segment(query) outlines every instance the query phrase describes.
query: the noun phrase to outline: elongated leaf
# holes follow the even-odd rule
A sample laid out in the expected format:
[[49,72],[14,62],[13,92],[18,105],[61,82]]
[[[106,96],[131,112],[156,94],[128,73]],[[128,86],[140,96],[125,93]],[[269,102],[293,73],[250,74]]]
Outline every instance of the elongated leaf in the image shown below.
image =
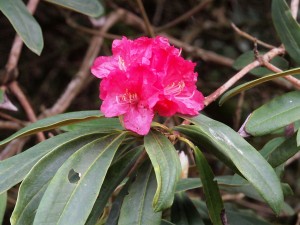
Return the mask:
[[298,152],[300,151],[300,147],[298,145],[297,147],[296,134],[287,139],[273,150],[268,156],[267,159],[271,166],[275,167],[279,166],[284,163],[290,158]]
[[11,23],[14,28],[29,49],[39,56],[43,48],[43,38],[41,29],[39,25],[32,15],[28,11],[26,7],[23,2],[24,1],[18,0],[2,0],[0,3],[0,9],[3,13],[8,19]]
[[273,23],[277,32],[277,33],[285,47],[285,48],[289,54],[297,63],[298,64],[300,64],[300,29],[299,25],[295,19],[293,18],[289,8],[285,0],[273,0],[272,3],[272,15]]
[[78,0],[45,0],[47,1],[70,9],[89,16],[93,17],[97,17],[103,14],[104,13],[104,9],[103,7],[98,0],[84,0],[86,1]]
[[175,195],[175,200],[173,206],[172,204],[171,213],[172,222],[177,225],[204,225],[204,223],[194,204],[184,192],[182,192]]
[[[59,169],[51,181],[39,205],[33,225],[46,224],[68,225],[79,224],[84,224],[88,217],[97,197],[109,167],[117,150],[127,133],[125,131],[124,133],[109,135],[94,141],[84,146],[70,157]],[[78,181],[69,180],[69,175],[71,171],[78,174]]]
[[297,143],[297,147],[299,147],[300,145],[300,127],[297,132],[297,136],[296,139]]
[[161,219],[161,224],[159,225],[175,225],[175,224],[169,221],[163,219],[162,221]]
[[3,221],[6,209],[7,199],[7,192],[2,192],[4,193],[0,194],[0,224],[3,224]]
[[178,156],[174,147],[166,137],[160,133],[151,131],[148,135],[145,136],[144,141],[146,151],[150,159],[155,171],[157,183],[157,189],[153,201],[153,207],[155,212],[160,211],[167,208],[171,206],[174,198],[174,194],[177,182],[179,178],[181,170],[180,162]]
[[99,130],[109,132],[107,131],[122,130],[124,129],[120,123],[120,120],[116,118],[99,118],[101,119],[96,119],[89,121],[82,122],[65,126],[60,128],[61,130],[68,131],[72,131],[80,129],[85,129],[98,128]]
[[37,209],[39,205],[41,199],[49,183],[57,171],[60,167],[66,160],[72,154],[85,145],[95,139],[100,137],[100,134],[93,134],[88,136],[84,136],[70,142],[65,143],[43,157],[32,169],[21,184],[16,205],[11,218],[11,225],[32,225],[35,215]]
[[198,170],[199,175],[201,179],[203,185],[203,189],[208,210],[209,214],[211,220],[214,225],[223,225],[223,222],[222,222],[225,210],[224,208],[222,199],[219,190],[218,186],[216,181],[214,181],[214,175],[211,169],[202,152],[196,147],[195,146],[194,152],[196,165]]
[[66,143],[76,139],[80,137],[86,136],[94,133],[98,133],[97,129],[92,131],[78,131],[67,133],[62,134],[51,138],[47,140],[36,145],[22,153],[10,158],[0,162],[0,193],[7,190],[22,180],[36,163],[36,162],[46,154]]
[[260,151],[259,151],[262,156],[267,159],[270,153],[274,151],[277,147],[285,141],[285,138],[283,137],[277,137],[279,138],[275,138],[266,143]]
[[[233,68],[237,70],[240,70],[255,60],[255,56],[253,51],[248,51],[239,56],[235,61],[233,65]],[[276,57],[275,57],[269,62],[271,63],[277,67],[283,70],[289,69],[288,68],[289,63],[283,58],[278,56]],[[262,76],[274,72],[270,70],[265,67],[259,67],[250,71],[250,73],[258,76]],[[261,51],[260,54],[265,54],[266,52]]]
[[29,125],[21,129],[20,130],[9,137],[0,142],[0,146],[5,144],[14,139],[18,137],[26,136],[32,134],[42,131],[52,129],[69,124],[71,124],[86,121],[95,119],[99,118],[103,116],[99,111],[95,110],[96,111],[83,111],[66,113],[43,119]]
[[[162,212],[154,212],[152,205],[152,201],[155,194],[156,188],[157,187],[155,175],[151,164],[147,163],[140,168],[138,173],[136,179],[130,187],[128,195],[125,198],[122,206],[118,225],[126,225],[130,224],[141,225],[148,224],[155,225],[159,225],[161,221]],[[135,210],[132,209],[132,206],[135,206]]]
[[101,189],[97,199],[94,205],[94,207],[90,215],[86,224],[87,225],[94,225],[100,216],[104,209],[106,205],[109,198],[113,192],[120,183],[126,176],[133,165],[136,161],[138,157],[141,153],[144,147],[145,146],[140,146],[131,150],[124,155],[111,165],[111,166],[108,171]]
[[1,88],[0,91],[0,106],[4,101],[4,92]]
[[288,125],[300,119],[300,91],[294,91],[277,97],[272,100],[268,103],[255,110],[251,115],[248,120],[245,127],[246,132],[254,136],[259,136],[270,133],[280,128]]
[[288,70],[278,73],[268,75],[263,77],[246,83],[238,86],[225,93],[221,98],[219,102],[219,105],[221,105],[226,101],[232,97],[240,93],[258,85],[263,83],[277,78],[286,76],[291,75],[300,74],[300,68],[296,68],[294,69]]
[[[196,125],[189,125],[181,126],[176,129],[188,136],[197,144],[218,153],[215,156],[226,155],[236,167],[239,171],[257,190],[274,211],[278,214],[280,212],[283,201],[283,194],[279,180],[276,174],[272,168],[260,154],[247,142],[237,133],[229,127],[221,123],[211,119],[203,115],[199,115],[199,116],[192,118],[183,117]],[[219,159],[223,161],[223,158]]]

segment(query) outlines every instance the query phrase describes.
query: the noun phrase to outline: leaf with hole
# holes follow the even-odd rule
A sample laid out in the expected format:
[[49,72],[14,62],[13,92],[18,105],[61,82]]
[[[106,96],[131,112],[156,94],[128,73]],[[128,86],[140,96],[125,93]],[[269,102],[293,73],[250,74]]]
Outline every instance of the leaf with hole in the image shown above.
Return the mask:
[[[110,165],[117,150],[128,132],[123,132],[121,133],[108,135],[94,141],[84,146],[72,155],[59,169],[54,176],[46,190],[42,198],[34,220],[33,225],[46,224],[66,225],[81,224],[85,223],[92,209],[102,185]],[[79,173],[80,180],[75,183],[71,183],[68,178],[69,171],[73,170]]]
[[80,137],[87,136],[94,133],[98,133],[98,130],[92,130],[90,131],[78,131],[66,133],[53,137],[34,146],[22,153],[12,157],[0,162],[0,193],[7,190],[24,179],[24,178],[35,164],[45,155],[66,143],[75,140]]
[[87,221],[85,225],[94,225],[97,221],[104,209],[111,195],[117,187],[125,178],[131,168],[136,161],[139,156],[144,148],[144,146],[139,146],[132,149],[125,154],[113,163],[109,169],[106,176],[97,199]]
[[146,151],[149,157],[154,168],[155,173],[157,182],[157,189],[153,201],[153,205],[155,212],[160,211],[167,208],[171,206],[174,198],[174,194],[177,182],[179,178],[181,170],[181,166],[178,155],[172,143],[162,134],[158,132],[154,131],[150,131],[150,133],[144,137],[144,142]]
[[259,153],[256,149],[255,149],[236,132],[226,125],[202,115],[200,115],[192,118],[182,117],[190,121],[196,125],[181,125],[175,129],[186,135],[197,145],[204,147],[211,151],[222,161],[230,166],[234,165],[233,169],[243,175],[257,190],[277,215],[280,212],[283,201],[283,195],[280,183],[278,178],[272,167],[268,163]]
[[85,121],[96,119],[103,117],[103,116],[99,111],[95,110],[96,111],[86,111],[72,112],[61,114],[55,116],[42,119],[23,128],[18,131],[9,137],[0,142],[0,146],[3,145],[16,138],[30,135],[41,131],[53,129],[62,126],[69,124],[72,124]]
[[[17,202],[15,208],[11,217],[11,225],[32,225],[35,215],[37,209],[39,205],[41,199],[49,183],[57,171],[61,166],[72,154],[85,145],[97,138],[101,137],[101,134],[91,134],[89,135],[85,135],[74,140],[65,143],[60,146],[44,156],[31,170],[22,183],[19,190]],[[73,174],[76,173],[72,168]],[[70,177],[67,178],[70,180]]]
[[45,0],[48,2],[67,8],[92,17],[98,17],[104,13],[104,9],[101,3],[97,0],[84,0],[86,1],[78,0]]
[[22,0],[2,0],[0,3],[0,9],[3,13],[8,19],[11,23],[14,28],[29,49],[38,55],[40,55],[44,45],[42,32],[40,26],[34,18],[28,11]]

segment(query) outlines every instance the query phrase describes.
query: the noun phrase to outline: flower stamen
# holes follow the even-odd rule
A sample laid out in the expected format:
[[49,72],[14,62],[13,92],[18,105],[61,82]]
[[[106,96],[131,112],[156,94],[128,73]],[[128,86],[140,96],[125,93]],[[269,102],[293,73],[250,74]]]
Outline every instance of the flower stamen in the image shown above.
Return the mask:
[[133,104],[138,103],[139,99],[137,94],[136,93],[132,93],[128,92],[127,88],[126,91],[124,94],[118,95],[116,96],[116,100],[118,104]]
[[176,96],[180,94],[184,88],[185,87],[185,83],[182,81],[181,81],[177,83],[174,82],[166,87],[164,90],[164,94],[167,95],[172,95]]

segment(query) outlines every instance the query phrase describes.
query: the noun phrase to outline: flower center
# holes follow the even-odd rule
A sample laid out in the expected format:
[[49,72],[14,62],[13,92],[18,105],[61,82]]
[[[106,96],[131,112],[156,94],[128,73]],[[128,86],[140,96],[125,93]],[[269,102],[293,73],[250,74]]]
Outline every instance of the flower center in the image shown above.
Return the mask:
[[116,100],[118,104],[133,104],[138,102],[139,100],[138,95],[136,93],[132,93],[128,92],[128,89],[125,90],[127,91],[123,94],[116,96]]
[[176,96],[180,94],[184,88],[185,87],[185,83],[182,81],[178,82],[173,82],[173,83],[168,85],[168,86],[164,88],[164,94],[167,95],[172,95]]

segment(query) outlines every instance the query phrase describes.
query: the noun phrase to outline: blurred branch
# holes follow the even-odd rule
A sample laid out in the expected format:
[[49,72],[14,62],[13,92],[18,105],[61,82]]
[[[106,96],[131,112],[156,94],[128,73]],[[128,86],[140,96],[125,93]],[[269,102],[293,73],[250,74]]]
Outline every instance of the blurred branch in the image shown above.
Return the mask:
[[233,23],[231,23],[232,28],[241,36],[246,38],[247,39],[257,43],[260,44],[260,45],[270,49],[276,48],[275,46],[268,44],[262,41],[257,39],[249,34],[241,30]]
[[192,9],[178,17],[174,20],[162,26],[155,28],[156,33],[157,32],[160,32],[164,30],[174,26],[185,20],[189,18],[206,7],[208,4],[212,3],[212,0],[205,0],[207,1],[202,1],[196,6],[192,8]]
[[213,102],[214,101],[221,95],[231,87],[239,80],[243,77],[249,72],[253,69],[259,66],[262,66],[264,61],[269,61],[275,57],[276,56],[281,55],[285,53],[285,49],[282,47],[278,47],[280,48],[275,48],[271,50],[262,56],[261,57],[262,61],[257,59],[243,68],[220,87],[215,91],[211,94],[205,98],[205,104],[206,106]]
[[[5,75],[6,79],[9,80],[9,77],[14,76],[17,72],[17,66],[20,56],[23,45],[23,42],[19,35],[16,35],[9,56],[8,61],[5,68],[6,68]],[[9,88],[14,94],[18,99],[25,111],[29,120],[34,123],[37,119],[35,114],[30,104],[25,95],[20,88],[17,82],[17,81],[12,81],[8,86]],[[39,2],[39,0],[29,0],[27,6],[28,11],[32,14],[34,13],[36,9]],[[46,140],[42,132],[36,134],[39,141],[41,141]],[[15,78],[10,80],[15,80],[16,76]]]
[[14,130],[18,130],[22,128],[23,127],[19,124],[15,122],[7,121],[1,121],[0,119],[0,129],[5,129]]
[[150,37],[155,37],[155,34],[149,20],[143,4],[142,1],[143,0],[136,0],[137,3],[141,12],[142,16],[146,26],[147,32]]
[[90,68],[94,59],[96,58],[102,45],[103,41],[103,37],[99,35],[106,33],[117,21],[119,21],[124,15],[124,10],[117,10],[109,14],[103,27],[98,31],[98,35],[96,35],[91,39],[89,47],[84,58],[80,68],[77,73],[75,77],[68,85],[66,89],[62,94],[55,104],[50,108],[44,111],[39,117],[40,118],[51,116],[64,112],[68,107],[76,96],[79,94],[83,87],[87,85],[87,84],[93,80],[90,74]]

